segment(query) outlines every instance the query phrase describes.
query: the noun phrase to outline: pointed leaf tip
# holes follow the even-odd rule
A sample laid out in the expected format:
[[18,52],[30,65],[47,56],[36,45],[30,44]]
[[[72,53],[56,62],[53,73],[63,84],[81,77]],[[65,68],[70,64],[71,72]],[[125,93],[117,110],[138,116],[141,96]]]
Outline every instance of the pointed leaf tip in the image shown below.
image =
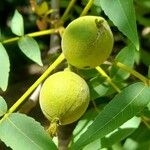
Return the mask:
[[22,52],[29,58],[41,66],[43,66],[43,64],[41,58],[40,47],[39,49],[38,43],[31,37],[25,36],[19,39],[21,40],[18,41],[18,45]]
[[15,11],[14,16],[12,18],[11,25],[11,29],[13,33],[19,36],[23,36],[24,34],[24,23],[22,15],[16,10]]

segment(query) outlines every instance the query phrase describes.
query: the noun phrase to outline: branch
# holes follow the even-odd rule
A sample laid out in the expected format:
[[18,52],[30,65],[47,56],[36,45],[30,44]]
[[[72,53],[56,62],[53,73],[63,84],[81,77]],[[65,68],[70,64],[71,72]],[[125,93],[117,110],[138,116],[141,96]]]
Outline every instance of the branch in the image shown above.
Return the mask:
[[[51,19],[52,25],[51,23],[51,28],[57,28],[59,26],[59,22],[60,14],[59,15],[60,7],[60,1],[58,0],[51,0],[51,9],[55,10],[57,11],[54,11],[51,15]],[[50,38],[50,49],[48,53],[51,54],[52,54],[56,52],[61,48],[60,45],[60,37],[58,33],[55,33],[51,35]]]
[[22,113],[28,114],[36,105],[39,99],[39,95],[41,87],[41,83],[35,90],[29,98],[25,103],[26,104],[22,104],[24,105],[20,108],[19,112]]

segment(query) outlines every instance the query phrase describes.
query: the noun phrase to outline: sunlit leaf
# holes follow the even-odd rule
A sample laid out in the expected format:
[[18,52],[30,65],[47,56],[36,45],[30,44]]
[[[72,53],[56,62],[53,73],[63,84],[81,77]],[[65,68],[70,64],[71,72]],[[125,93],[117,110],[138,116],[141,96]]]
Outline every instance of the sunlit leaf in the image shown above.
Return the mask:
[[42,66],[43,65],[42,63],[40,50],[38,44],[33,38],[26,36],[22,37],[21,37],[18,42],[18,45],[22,52],[29,58],[38,64]]
[[83,150],[100,150],[101,146],[100,140],[98,140],[100,139],[96,140],[93,142],[84,147]]
[[[107,79],[106,78],[98,76],[97,76],[93,78],[89,81],[88,80],[88,84],[90,88],[90,90],[91,100],[96,99],[100,97],[107,96],[112,94],[116,92],[112,86],[106,81],[107,82],[103,82]],[[118,86],[116,87],[119,87],[121,89],[126,86],[127,86],[127,84],[123,82],[117,82],[117,80],[115,84]]]
[[137,150],[138,146],[138,143],[135,141],[129,138],[128,138],[125,143],[123,148],[125,149],[123,150]]
[[129,135],[135,131],[139,126],[141,121],[141,119],[137,117],[133,117],[133,118],[129,120],[122,125],[118,128],[109,134],[105,136],[105,137],[101,139],[101,148],[108,147],[109,147],[118,142],[124,139]]
[[123,147],[124,150],[148,150],[150,146],[150,137],[149,139],[150,135],[149,137],[150,133],[150,130],[143,125],[141,123],[141,126],[130,136],[125,140]]
[[79,148],[81,148],[91,142],[99,138],[102,138],[111,132],[116,129],[124,123],[133,117],[143,109],[150,101],[150,87],[145,86],[143,83],[136,83],[134,84],[133,84],[124,89],[121,93],[115,96],[112,100],[96,118],[93,123],[89,126],[86,132],[82,134],[80,138],[73,144],[71,148],[75,150]]
[[[97,150],[98,149],[106,147],[109,147],[118,142],[124,139],[132,133],[139,127],[141,120],[141,119],[137,117],[133,117],[133,118],[129,120],[122,125],[118,128],[113,131],[100,140],[101,139],[98,139],[91,143],[87,145],[83,148],[83,150],[87,150],[91,148],[92,147]],[[87,113],[81,118],[76,127],[74,131],[73,132],[73,142],[76,142],[80,137],[88,128],[94,121],[96,116],[98,115],[98,112],[94,109],[90,109],[92,110],[87,111]],[[97,108],[100,112],[101,112],[103,108],[102,106]]]
[[[135,52],[135,48],[133,44],[130,44],[130,45],[122,49],[118,54],[115,59],[115,61],[121,62],[122,63],[130,67],[131,68],[133,68],[134,63],[135,59],[134,60]],[[131,74],[115,66],[113,66],[110,73],[111,73],[111,75],[113,79],[113,80],[120,81],[127,79],[129,76]]]
[[3,45],[0,43],[0,87],[4,92],[7,88],[8,84],[9,73],[10,69],[10,63],[8,55]]
[[24,34],[24,24],[22,15],[16,10],[12,19],[11,24],[11,29],[13,33],[19,36],[25,35]]
[[12,114],[4,120],[3,121],[0,125],[0,138],[6,145],[10,147],[14,150],[55,150],[57,149],[55,145],[52,141],[48,134],[40,124],[33,119],[23,114],[15,113]]
[[[87,111],[82,118],[81,118],[76,126],[76,127],[73,132],[73,142],[76,142],[80,137],[87,129],[93,122],[95,118],[98,114],[98,113],[95,109],[91,109]],[[100,107],[96,109],[100,110],[98,111],[101,111],[102,107]]]
[[7,104],[4,99],[0,96],[0,117],[4,115],[6,113],[7,109]]

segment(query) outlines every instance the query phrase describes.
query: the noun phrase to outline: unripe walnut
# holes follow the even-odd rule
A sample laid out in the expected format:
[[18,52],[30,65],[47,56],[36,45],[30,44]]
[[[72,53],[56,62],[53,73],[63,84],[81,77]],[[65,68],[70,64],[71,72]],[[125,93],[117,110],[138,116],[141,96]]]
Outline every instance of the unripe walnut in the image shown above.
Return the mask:
[[44,83],[41,89],[39,98],[40,100],[40,105],[43,112],[47,119],[53,123],[53,122],[57,122],[58,124],[63,125],[69,124],[79,119],[83,114],[86,110],[88,106],[90,97],[89,88],[87,84],[84,79],[83,79],[78,75],[70,71],[62,71],[54,74],[47,78]]
[[103,63],[109,56],[112,50],[114,41],[112,33],[108,24],[104,18],[96,16],[84,16],[76,19],[69,24],[65,30],[62,37],[62,41],[61,46],[62,44],[62,50],[69,64],[70,64],[78,68],[93,68]]

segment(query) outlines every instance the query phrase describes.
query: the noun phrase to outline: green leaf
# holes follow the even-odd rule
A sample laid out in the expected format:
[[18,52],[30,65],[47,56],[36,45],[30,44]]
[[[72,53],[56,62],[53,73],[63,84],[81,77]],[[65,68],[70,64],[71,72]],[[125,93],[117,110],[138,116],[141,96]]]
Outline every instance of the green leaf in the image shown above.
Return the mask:
[[150,20],[147,18],[137,14],[137,20],[139,23],[140,24],[146,26],[150,26]]
[[[106,81],[106,78],[99,76],[97,76],[91,79],[91,80],[87,82],[90,88],[90,94],[91,100],[97,99],[97,98],[105,96],[108,96],[116,92],[113,87],[109,84],[108,84],[107,80],[106,82],[104,82],[104,78]],[[118,87],[121,89],[126,86],[127,86],[127,84],[122,82],[117,82],[116,80],[116,83],[114,82],[117,86]]]
[[148,108],[150,112],[150,102],[147,107],[148,107]]
[[136,0],[136,2],[139,6],[140,4],[140,7],[146,9],[146,7],[149,11],[150,7],[150,1],[148,0]]
[[150,52],[149,51],[141,50],[140,53],[141,51],[141,55],[140,56],[142,57],[140,57],[143,63],[147,66],[149,66],[150,64]]
[[100,140],[98,140],[100,139],[96,140],[93,142],[84,147],[83,150],[100,150],[101,146]]
[[[91,109],[87,111],[79,121],[75,128],[73,132],[73,142],[76,142],[80,137],[87,129],[93,122],[95,118],[98,114],[98,113],[95,109]],[[101,111],[102,107],[101,105],[99,108],[98,106],[98,110]]]
[[129,120],[122,125],[118,128],[114,130],[114,131],[107,135],[103,138],[101,140],[101,148],[108,147],[109,147],[118,142],[124,139],[132,133],[139,127],[141,120],[141,119],[137,117],[133,117],[133,118]]
[[89,81],[88,84],[90,88],[90,94],[91,100],[93,100],[99,97],[106,96],[109,92],[111,88],[112,87],[108,84],[104,84],[106,83],[103,81],[107,80],[105,78],[98,75],[99,76],[96,76]]
[[135,46],[138,51],[139,49],[139,43],[137,31],[136,25],[135,10],[134,12],[133,0],[100,0],[100,3],[102,8],[111,21],[113,22],[115,26],[117,26],[119,30],[131,40],[131,41]]
[[139,82],[131,85],[123,90],[122,92],[115,96],[112,100],[96,118],[94,122],[89,126],[86,132],[81,135],[80,139],[79,139],[73,144],[71,148],[74,150],[81,148],[91,142],[99,138],[102,138],[114,130],[127,121],[133,117],[145,107],[150,101],[150,87],[145,86],[144,84]]
[[127,138],[127,139],[124,144],[123,146],[123,150],[149,150],[150,144],[150,140],[149,136],[150,134],[150,130],[144,127],[146,130],[142,132],[140,132],[137,136],[138,140],[137,140],[133,138]]
[[144,123],[144,121],[147,122],[148,122],[147,118],[150,118],[150,108],[149,107],[150,103],[149,103],[146,108],[145,108],[141,111],[139,115],[144,117],[142,117]]
[[[93,122],[95,118],[98,114],[98,112],[93,108],[91,109],[89,109],[82,117],[79,121],[75,128],[73,132],[73,143],[77,141],[80,137],[88,128]],[[90,149],[99,150],[101,148],[100,141],[99,139],[89,144],[85,147],[84,146],[83,150],[92,150]],[[102,110],[104,106],[102,105],[101,105],[96,108],[100,111]]]
[[6,113],[7,109],[7,104],[4,99],[0,96],[0,117],[4,115]]
[[140,124],[141,120],[140,122],[140,118],[136,117],[133,117],[133,118],[124,123],[124,124],[109,134],[105,136],[105,137],[100,140],[101,139],[96,140],[93,142],[84,147],[83,150],[88,150],[92,148],[93,146],[94,148],[94,150],[96,149],[98,150],[104,148],[110,147],[116,143],[122,140],[128,136],[128,135],[132,133],[137,129]]
[[6,145],[10,147],[14,150],[55,150],[57,149],[55,145],[50,138],[48,134],[47,134],[42,126],[32,118],[27,116],[23,114],[15,113],[12,114],[4,120],[3,121],[0,126],[0,138]]
[[[133,44],[130,44],[130,45],[122,49],[118,54],[115,59],[115,61],[121,62],[122,63],[130,67],[131,68],[133,68],[134,63],[135,59],[134,60],[135,52],[135,48]],[[113,80],[119,81],[126,80],[130,75],[131,74],[115,66],[113,66],[110,72],[111,75]]]
[[[75,128],[73,132],[73,143],[77,141],[80,137],[88,128],[93,122],[95,118],[98,114],[98,112],[93,108],[91,109],[89,109],[83,116],[79,121]],[[92,150],[90,149],[99,150],[101,148],[100,141],[99,139],[89,144],[82,149],[85,150]],[[100,112],[103,108],[103,105],[101,105],[97,108]]]
[[150,133],[150,132],[149,128],[145,128],[147,127],[143,124],[139,125],[141,126],[128,138],[132,138],[133,140],[138,142],[139,143],[143,143],[147,141],[149,141],[150,143],[150,137],[149,139],[150,135],[149,137]]
[[24,24],[22,15],[16,10],[15,11],[15,12],[11,22],[11,29],[13,33],[19,36],[23,36],[24,34]]
[[74,72],[78,74],[83,78],[86,80],[88,80],[98,75],[99,75],[96,69],[95,68],[89,69],[79,69],[69,64],[69,68]]
[[[147,149],[150,145],[150,137],[149,139],[150,135],[150,131],[149,128],[146,127],[145,124],[141,124],[139,128],[130,136],[127,138],[123,146],[124,150],[149,150]],[[129,147],[130,143],[131,145],[133,142],[134,146],[133,147]]]
[[18,45],[22,52],[29,58],[38,64],[42,66],[43,65],[42,62],[40,54],[41,54],[40,51],[38,44],[33,38],[27,36],[23,36],[25,37],[20,38],[18,42]]
[[[127,138],[123,146],[124,150],[148,150],[148,148],[150,145],[150,137],[149,139],[150,135],[150,131],[148,127],[147,129],[144,124],[141,124],[139,128],[130,136],[128,137],[130,138]],[[129,146],[132,145],[134,146]]]
[[123,149],[126,150],[137,150],[138,146],[138,143],[135,141],[129,138],[128,138],[125,143]]
[[[93,142],[87,145],[82,149],[85,150],[91,149],[92,146],[94,150],[106,147],[109,147],[118,142],[124,139],[129,135],[135,131],[139,126],[141,121],[141,119],[137,117],[133,117],[133,118],[129,120],[122,125],[118,128],[113,131],[100,140],[101,139],[96,140]],[[81,118],[73,132],[73,142],[76,142],[80,137],[88,128],[94,121],[95,117],[99,114],[98,113],[96,110],[92,109],[89,110],[88,110],[82,118]],[[97,108],[100,110],[98,111],[102,111],[102,106]]]
[[8,55],[3,45],[0,43],[0,87],[4,92],[7,88],[9,75],[10,68],[10,64]]
[[101,7],[101,5],[99,1],[100,0],[94,0],[93,4],[96,6]]

